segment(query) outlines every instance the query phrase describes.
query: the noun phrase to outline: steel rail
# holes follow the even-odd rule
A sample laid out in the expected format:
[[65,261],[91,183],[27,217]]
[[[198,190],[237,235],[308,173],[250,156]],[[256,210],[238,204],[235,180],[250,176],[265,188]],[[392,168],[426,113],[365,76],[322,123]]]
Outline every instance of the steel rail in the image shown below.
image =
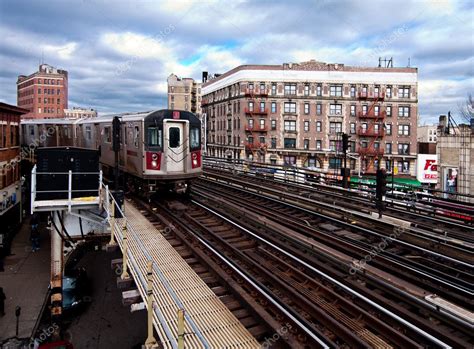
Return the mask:
[[291,259],[303,265],[327,280],[332,282],[357,298],[361,299],[380,311],[400,322],[421,336],[438,345],[444,348],[452,348],[451,346],[414,325],[387,309],[354,290],[327,274],[312,266],[311,265],[288,252],[278,246],[236,223],[210,208],[194,200],[190,200],[195,204],[217,216],[234,226],[246,232],[257,239],[277,250]]

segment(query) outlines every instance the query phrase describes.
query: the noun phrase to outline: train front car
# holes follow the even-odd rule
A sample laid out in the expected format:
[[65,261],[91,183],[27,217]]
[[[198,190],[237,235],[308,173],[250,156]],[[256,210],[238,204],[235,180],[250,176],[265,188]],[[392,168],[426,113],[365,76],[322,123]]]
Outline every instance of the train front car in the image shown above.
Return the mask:
[[172,110],[161,110],[152,113],[145,117],[144,121],[145,141],[145,160],[144,179],[148,181],[151,187],[156,179],[156,188],[165,187],[179,193],[189,192],[192,180],[200,176],[202,172],[201,143],[201,127],[199,119],[192,113],[184,111]]

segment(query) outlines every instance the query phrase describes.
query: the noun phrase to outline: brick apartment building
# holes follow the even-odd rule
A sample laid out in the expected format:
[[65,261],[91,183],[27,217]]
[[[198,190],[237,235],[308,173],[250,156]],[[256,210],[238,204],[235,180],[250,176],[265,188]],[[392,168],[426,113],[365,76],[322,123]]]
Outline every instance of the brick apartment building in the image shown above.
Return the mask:
[[12,105],[0,103],[0,201],[0,248],[8,245],[11,235],[16,227],[21,221],[21,195],[20,172],[20,123],[21,115],[29,111]]
[[190,111],[197,114],[201,114],[201,83],[197,82],[191,78],[180,78],[174,74],[172,74],[167,78],[168,88],[168,108],[171,109]]
[[57,118],[64,117],[64,109],[68,109],[68,71],[58,69],[46,64],[41,64],[38,71],[28,76],[22,75],[18,75],[17,86],[17,105],[22,108],[29,110],[29,113],[23,116],[24,119],[33,118]]
[[246,65],[237,67],[204,83],[202,89],[202,107],[206,117],[208,133],[207,138],[208,156],[227,157],[319,168],[324,170],[341,168],[342,131],[350,135],[350,166],[356,173],[360,165],[362,173],[374,173],[378,165],[391,171],[393,163],[398,167],[399,173],[414,176],[416,171],[418,94],[417,89],[417,68],[366,68],[323,63],[312,60],[308,62],[278,65]]

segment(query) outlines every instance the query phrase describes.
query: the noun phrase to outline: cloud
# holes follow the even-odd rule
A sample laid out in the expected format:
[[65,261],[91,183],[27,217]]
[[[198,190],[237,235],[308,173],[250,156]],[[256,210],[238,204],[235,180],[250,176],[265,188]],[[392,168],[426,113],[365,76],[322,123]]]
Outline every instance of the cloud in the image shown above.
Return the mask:
[[438,115],[457,108],[457,104],[473,91],[474,5],[469,1],[427,1],[411,0],[402,2],[381,1],[375,6],[370,2],[351,0],[330,1],[322,0],[290,2],[281,0],[241,1],[161,1],[159,5],[149,1],[119,1],[93,0],[61,1],[5,0],[0,2],[0,72],[1,100],[16,105],[16,79],[19,74],[29,74],[36,70],[43,56],[45,62],[69,71],[69,90],[70,106],[88,106],[107,113],[162,108],[166,106],[166,79],[170,73],[200,79],[203,70],[213,73],[222,73],[241,64],[280,64],[284,62],[297,62],[313,59],[350,65],[377,66],[379,57],[393,57],[396,66],[406,66],[409,62],[419,70],[419,111],[422,121],[435,121]]

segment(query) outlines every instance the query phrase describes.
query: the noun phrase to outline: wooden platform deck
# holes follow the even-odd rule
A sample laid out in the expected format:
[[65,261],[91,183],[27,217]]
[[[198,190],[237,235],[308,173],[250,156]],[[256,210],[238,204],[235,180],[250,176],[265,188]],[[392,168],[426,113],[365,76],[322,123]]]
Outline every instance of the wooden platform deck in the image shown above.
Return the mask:
[[[130,272],[138,286],[142,298],[146,303],[146,295],[147,261],[151,259],[153,263],[154,326],[159,336],[159,340],[164,348],[177,348],[177,313],[180,308],[185,309],[185,348],[260,348],[259,344],[239,321],[161,234],[136,208],[126,202],[125,211],[127,226],[127,240]],[[123,231],[124,219],[112,219],[111,224],[116,239],[123,252]]]

